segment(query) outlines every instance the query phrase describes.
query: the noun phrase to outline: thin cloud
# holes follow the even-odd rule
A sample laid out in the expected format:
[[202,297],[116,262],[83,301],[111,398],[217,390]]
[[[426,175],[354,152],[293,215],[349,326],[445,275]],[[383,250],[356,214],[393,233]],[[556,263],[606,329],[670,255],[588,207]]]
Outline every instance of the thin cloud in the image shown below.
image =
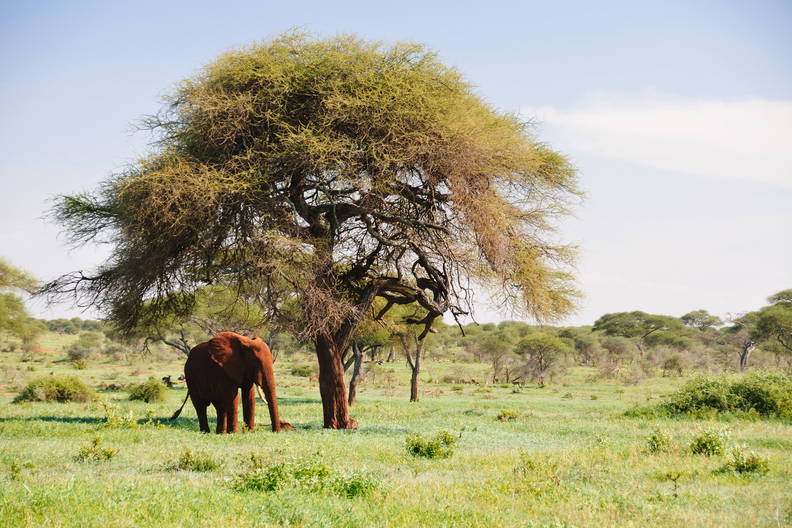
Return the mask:
[[591,153],[603,158],[629,162],[652,168],[717,179],[752,180],[792,188],[792,101],[777,101],[750,99],[732,101],[711,99],[701,100],[648,97],[639,99],[599,100],[577,108],[565,110],[550,107],[528,108],[522,110],[522,116],[539,121],[543,137],[549,134],[554,137],[553,145],[571,153],[582,152]]

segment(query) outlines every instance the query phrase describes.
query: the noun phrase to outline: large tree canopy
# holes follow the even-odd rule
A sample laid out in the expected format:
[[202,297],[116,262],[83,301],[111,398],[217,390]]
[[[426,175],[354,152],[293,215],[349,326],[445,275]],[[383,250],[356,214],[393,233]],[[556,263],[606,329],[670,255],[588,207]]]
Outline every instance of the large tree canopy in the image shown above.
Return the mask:
[[[346,406],[333,403],[344,395],[340,353],[376,296],[385,299],[384,313],[395,304],[418,302],[425,311],[424,336],[435,318],[446,312],[457,315],[471,311],[471,281],[492,285],[502,301],[541,320],[569,313],[574,293],[567,268],[573,252],[550,235],[555,217],[566,214],[570,200],[577,196],[575,172],[566,159],[535,139],[516,116],[498,112],[478,97],[459,72],[442,64],[436,56],[415,43],[386,47],[347,36],[317,41],[292,33],[268,43],[225,54],[172,92],[163,111],[143,123],[157,134],[152,154],[106,181],[96,193],[62,197],[54,212],[77,244],[100,240],[112,244],[112,257],[93,274],[73,273],[50,283],[46,290],[57,295],[76,294],[80,302],[98,305],[122,328],[134,328],[143,319],[192,310],[194,291],[207,284],[222,283],[238,291],[253,292],[271,319],[316,343],[319,362],[326,427],[350,427]],[[299,310],[282,309],[296,298]]]

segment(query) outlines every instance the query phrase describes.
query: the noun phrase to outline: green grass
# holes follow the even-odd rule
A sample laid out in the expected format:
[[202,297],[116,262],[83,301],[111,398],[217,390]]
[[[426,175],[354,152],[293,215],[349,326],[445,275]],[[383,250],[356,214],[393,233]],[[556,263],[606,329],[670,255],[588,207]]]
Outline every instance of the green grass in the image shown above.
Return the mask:
[[[792,424],[779,420],[745,420],[729,417],[726,455],[695,456],[688,447],[702,429],[726,426],[722,421],[685,418],[628,418],[624,410],[675,391],[686,379],[653,378],[634,386],[592,381],[593,370],[575,368],[557,384],[542,388],[527,386],[515,394],[510,387],[491,386],[489,392],[477,392],[474,384],[455,392],[451,383],[433,382],[460,369],[477,369],[485,366],[426,361],[424,365],[421,402],[408,403],[408,370],[400,363],[389,364],[397,383],[383,375],[368,379],[359,388],[353,415],[361,425],[358,431],[328,431],[321,429],[321,406],[315,381],[288,373],[294,364],[282,359],[275,363],[281,416],[298,428],[277,435],[269,432],[266,406],[257,406],[258,431],[233,435],[201,435],[190,403],[177,421],[160,423],[155,417],[167,417],[181,404],[184,386],[168,389],[165,402],[128,401],[128,392],[102,392],[103,383],[128,384],[180,373],[182,360],[117,363],[94,361],[82,372],[69,366],[62,351],[38,362],[36,372],[15,372],[13,381],[6,376],[19,358],[11,352],[0,357],[3,392],[0,402],[0,526],[215,526],[233,521],[233,526],[588,526],[783,526],[792,522],[792,456]],[[51,371],[76,375],[95,388],[117,416],[132,418],[107,423],[107,406],[100,403],[9,403],[27,378]],[[408,436],[418,434],[428,438],[446,430],[458,439],[450,458],[434,459],[410,456],[404,446]],[[737,446],[767,461],[768,473],[721,471]],[[284,467],[292,474],[270,492],[233,485],[255,470],[266,476]],[[214,471],[172,470],[188,450],[216,462]],[[79,462],[79,454],[99,437],[101,446],[116,451],[111,458],[97,462]],[[326,486],[304,485],[313,477],[292,469],[318,462],[327,469]],[[657,429],[670,438],[662,452],[649,453],[646,442]],[[504,408],[519,414],[516,420],[500,421],[496,418]]]

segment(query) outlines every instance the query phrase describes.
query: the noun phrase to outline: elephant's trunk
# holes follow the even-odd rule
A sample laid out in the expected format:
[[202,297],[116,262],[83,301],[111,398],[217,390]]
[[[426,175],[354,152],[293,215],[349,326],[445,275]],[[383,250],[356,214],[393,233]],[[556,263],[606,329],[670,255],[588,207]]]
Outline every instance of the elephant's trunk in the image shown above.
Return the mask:
[[271,362],[263,372],[259,384],[261,389],[260,396],[267,403],[273,432],[280,432],[281,426],[275,389],[275,382]]

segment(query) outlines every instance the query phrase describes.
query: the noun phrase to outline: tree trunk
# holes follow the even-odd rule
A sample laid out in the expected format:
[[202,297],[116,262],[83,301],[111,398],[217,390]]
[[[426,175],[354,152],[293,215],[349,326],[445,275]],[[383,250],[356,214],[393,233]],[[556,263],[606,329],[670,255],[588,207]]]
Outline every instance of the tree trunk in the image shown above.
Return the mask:
[[[418,378],[420,371],[420,366],[423,343],[423,341],[417,338],[416,343],[415,356],[414,361],[409,362],[412,370],[410,388],[410,402],[415,402],[419,401],[418,390]],[[409,351],[408,356],[409,358]]]
[[347,399],[347,394],[344,376],[344,368],[341,356],[341,352],[335,342],[325,337],[316,338],[315,344],[319,366],[319,383],[323,409],[324,427],[331,429],[357,429],[357,423],[350,417]]
[[755,345],[754,341],[750,340],[746,340],[743,344],[742,350],[740,354],[739,368],[741,372],[744,371],[747,365],[747,362],[753,349]]
[[355,405],[356,397],[356,389],[360,376],[363,357],[363,353],[359,346],[353,343],[352,347],[353,357],[353,371],[349,386],[349,393],[348,402],[349,406]]
[[389,353],[386,360],[387,363],[393,362],[394,358],[394,347],[395,346],[391,345],[389,351]]

